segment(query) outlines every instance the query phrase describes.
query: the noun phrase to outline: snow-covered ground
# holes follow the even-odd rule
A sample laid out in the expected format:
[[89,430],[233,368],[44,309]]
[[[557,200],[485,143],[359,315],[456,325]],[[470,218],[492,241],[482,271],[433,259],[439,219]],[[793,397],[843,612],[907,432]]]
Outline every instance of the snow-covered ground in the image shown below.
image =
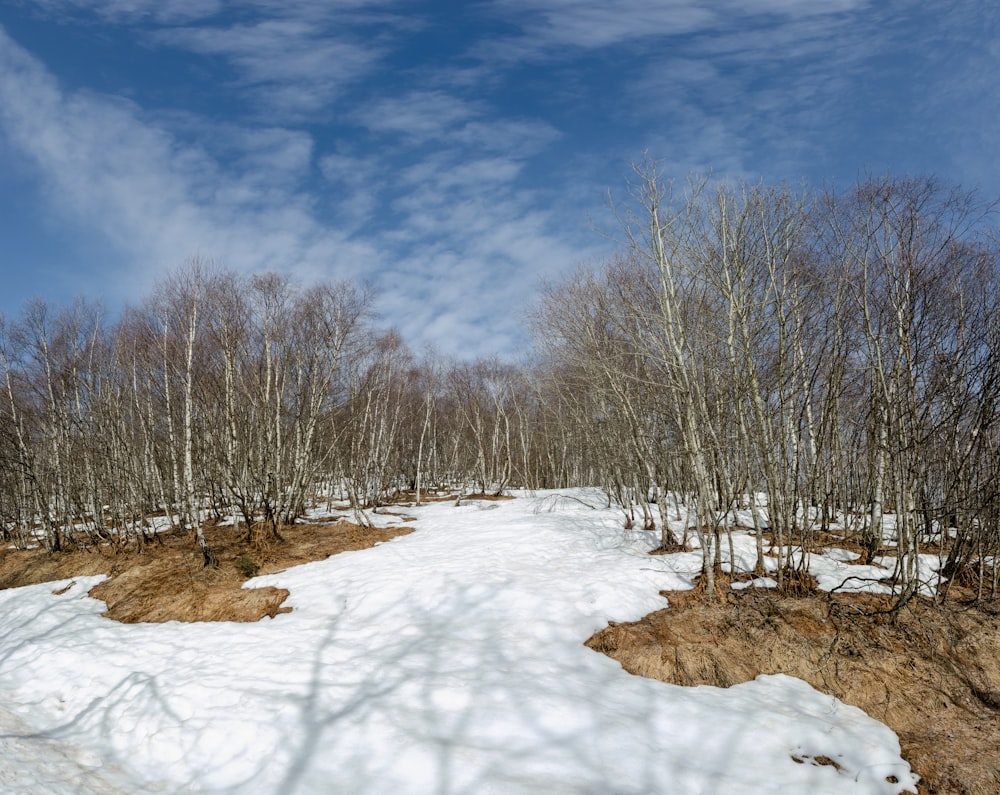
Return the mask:
[[[247,583],[289,588],[291,612],[254,624],[121,625],[100,617],[105,605],[86,596],[99,577],[0,591],[0,793],[365,793],[642,795],[700,793],[894,793],[916,790],[894,733],[862,712],[787,676],[768,676],[727,689],[678,687],[629,675],[615,662],[582,644],[610,620],[631,621],[666,604],[659,590],[686,588],[699,564],[699,553],[647,556],[657,538],[621,531],[621,513],[606,509],[598,492],[577,490],[561,496],[550,493],[501,502],[440,503],[412,509],[417,532],[365,551],[347,553]],[[792,757],[834,759],[841,767],[795,762]],[[850,567],[848,562],[824,557],[824,565]]]

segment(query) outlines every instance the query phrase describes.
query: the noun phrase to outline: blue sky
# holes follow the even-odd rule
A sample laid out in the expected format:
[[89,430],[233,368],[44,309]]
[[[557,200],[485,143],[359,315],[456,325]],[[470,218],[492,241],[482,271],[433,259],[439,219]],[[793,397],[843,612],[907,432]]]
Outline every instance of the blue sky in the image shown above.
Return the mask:
[[0,312],[12,317],[36,294],[60,305],[79,295],[102,299],[111,313],[144,295],[161,276],[194,254],[240,271],[278,270],[305,280],[328,277],[371,281],[380,311],[416,348],[428,342],[453,355],[514,354],[524,345],[523,314],[539,280],[600,259],[613,248],[608,194],[621,195],[631,164],[647,153],[677,178],[709,170],[717,176],[847,185],[866,171],[933,175],[999,197],[1000,13],[993,1],[791,0],[517,0],[437,3],[378,0],[4,0],[0,7]]

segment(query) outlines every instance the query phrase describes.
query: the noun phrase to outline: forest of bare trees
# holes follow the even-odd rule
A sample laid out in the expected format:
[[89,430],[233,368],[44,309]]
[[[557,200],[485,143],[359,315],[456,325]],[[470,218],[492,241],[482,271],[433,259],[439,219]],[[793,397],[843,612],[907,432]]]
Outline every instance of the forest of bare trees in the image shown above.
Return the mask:
[[689,535],[699,541],[709,588],[738,508],[751,518],[758,540],[758,570],[771,546],[784,558],[778,582],[802,569],[806,555],[836,525],[874,557],[894,555],[900,605],[921,589],[920,551],[938,552],[946,580],[971,582],[981,595],[997,594],[1000,545],[1000,344],[997,241],[991,211],[969,194],[925,179],[869,178],[841,192],[701,181],[674,188],[648,163],[637,169],[633,190],[617,211],[622,244],[611,260],[545,285],[532,315],[536,351],[517,363],[496,359],[460,363],[414,353],[397,332],[378,327],[371,294],[349,283],[299,284],[275,273],[246,276],[191,262],[161,282],[147,299],[112,318],[84,301],[57,309],[35,300],[16,318],[0,319],[0,535],[10,545],[41,543],[52,553],[72,545],[114,544],[136,549],[151,542],[150,517],[165,516],[173,526],[188,528],[207,566],[214,560],[201,528],[206,521],[228,519],[249,545],[275,536],[318,501],[347,498],[358,516],[406,492],[411,500],[439,487],[482,493],[582,485],[601,486],[622,509],[626,526],[659,532],[665,549],[684,543],[666,525],[685,506]]
[[274,273],[245,277],[193,262],[166,278],[143,304],[129,308],[113,323],[99,307],[82,302],[56,310],[37,300],[16,321],[0,325],[0,365],[3,375],[0,502],[3,540],[24,547],[40,537],[50,552],[70,545],[107,543],[140,548],[151,540],[149,519],[156,514],[192,532],[208,566],[214,561],[201,529],[207,519],[230,519],[250,544],[274,536],[318,500],[347,497],[359,519],[403,490],[424,490],[443,485],[497,493],[509,485],[532,485],[529,382],[522,369],[492,361],[445,366],[432,355],[418,362],[396,332],[377,329],[371,318],[371,296],[346,282],[302,286]]
[[944,577],[972,576],[979,590],[995,593],[1000,519],[998,405],[1000,378],[997,247],[989,210],[968,194],[922,179],[872,178],[841,194],[794,191],[785,186],[688,184],[676,192],[649,164],[638,170],[630,204],[619,213],[626,240],[620,255],[600,269],[581,272],[544,290],[539,314],[545,377],[562,402],[560,433],[596,452],[594,477],[648,528],[663,527],[665,547],[675,543],[657,512],[669,491],[681,495],[691,509],[690,528],[700,541],[709,588],[735,508],[749,511],[758,539],[758,568],[762,569],[763,529],[785,559],[778,580],[802,567],[816,539],[838,520],[867,551],[868,563],[878,554],[895,555],[900,606],[921,587],[918,553],[926,546],[944,555]]

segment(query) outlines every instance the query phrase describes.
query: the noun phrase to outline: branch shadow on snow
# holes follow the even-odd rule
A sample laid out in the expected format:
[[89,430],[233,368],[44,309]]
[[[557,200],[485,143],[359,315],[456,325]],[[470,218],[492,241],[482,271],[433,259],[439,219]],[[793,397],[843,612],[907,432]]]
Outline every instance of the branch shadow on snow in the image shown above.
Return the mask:
[[[617,663],[582,646],[588,633],[566,626],[566,612],[551,611],[551,592],[542,586],[508,588],[502,574],[471,584],[456,572],[438,571],[432,588],[419,581],[388,596],[342,589],[344,605],[333,615],[304,608],[259,624],[238,626],[103,627],[119,654],[129,637],[140,638],[134,661],[116,661],[127,673],[107,682],[102,693],[31,737],[81,742],[96,736],[107,764],[123,767],[154,791],[156,787],[230,795],[305,795],[332,792],[476,795],[482,792],[647,795],[712,787],[719,793],[765,791],[779,764],[820,786],[843,774],[839,768],[799,764],[792,758],[834,757],[845,729],[838,723],[828,747],[808,740],[779,756],[762,754],[761,738],[784,733],[811,710],[836,709],[836,702],[803,691],[799,712],[777,703],[775,688],[753,682],[726,690],[672,686],[626,675]],[[51,607],[24,616],[19,633],[38,621],[49,629],[21,637],[3,660],[78,638],[86,655],[88,621],[76,627]],[[233,668],[252,660],[254,677],[235,690]],[[160,639],[152,655],[141,656],[152,638]],[[135,743],[128,733],[143,733],[143,743]]]

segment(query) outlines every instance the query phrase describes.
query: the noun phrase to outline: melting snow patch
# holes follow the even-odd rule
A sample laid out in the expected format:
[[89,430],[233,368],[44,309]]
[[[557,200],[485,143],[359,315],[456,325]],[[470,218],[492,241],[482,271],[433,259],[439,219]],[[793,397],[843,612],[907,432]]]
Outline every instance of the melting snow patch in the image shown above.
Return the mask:
[[[414,533],[364,551],[342,554],[250,582],[290,589],[294,611],[257,624],[118,624],[102,617],[103,603],[85,596],[100,576],[0,591],[0,700],[30,725],[2,737],[0,784],[55,795],[154,791],[260,795],[331,793],[566,793],[812,793],[886,795],[915,791],[915,780],[890,729],[867,715],[788,676],[765,677],[727,689],[679,687],[629,675],[614,661],[583,646],[584,640],[611,621],[633,621],[665,604],[659,591],[689,588],[699,566],[698,553],[648,556],[653,540],[621,533],[621,517],[596,490],[574,490],[494,503],[487,522],[478,508],[456,509],[450,502],[400,510],[417,518]],[[115,781],[81,785],[80,764],[115,771]],[[11,739],[13,734],[52,737],[58,746]],[[842,579],[850,566],[816,556]],[[72,757],[66,765],[50,756],[53,748]],[[823,758],[837,761],[837,766],[809,763]]]
[[741,590],[752,587],[759,588],[776,588],[778,584],[775,579],[768,577],[758,577],[749,581],[741,582],[735,582],[730,585],[733,590]]

